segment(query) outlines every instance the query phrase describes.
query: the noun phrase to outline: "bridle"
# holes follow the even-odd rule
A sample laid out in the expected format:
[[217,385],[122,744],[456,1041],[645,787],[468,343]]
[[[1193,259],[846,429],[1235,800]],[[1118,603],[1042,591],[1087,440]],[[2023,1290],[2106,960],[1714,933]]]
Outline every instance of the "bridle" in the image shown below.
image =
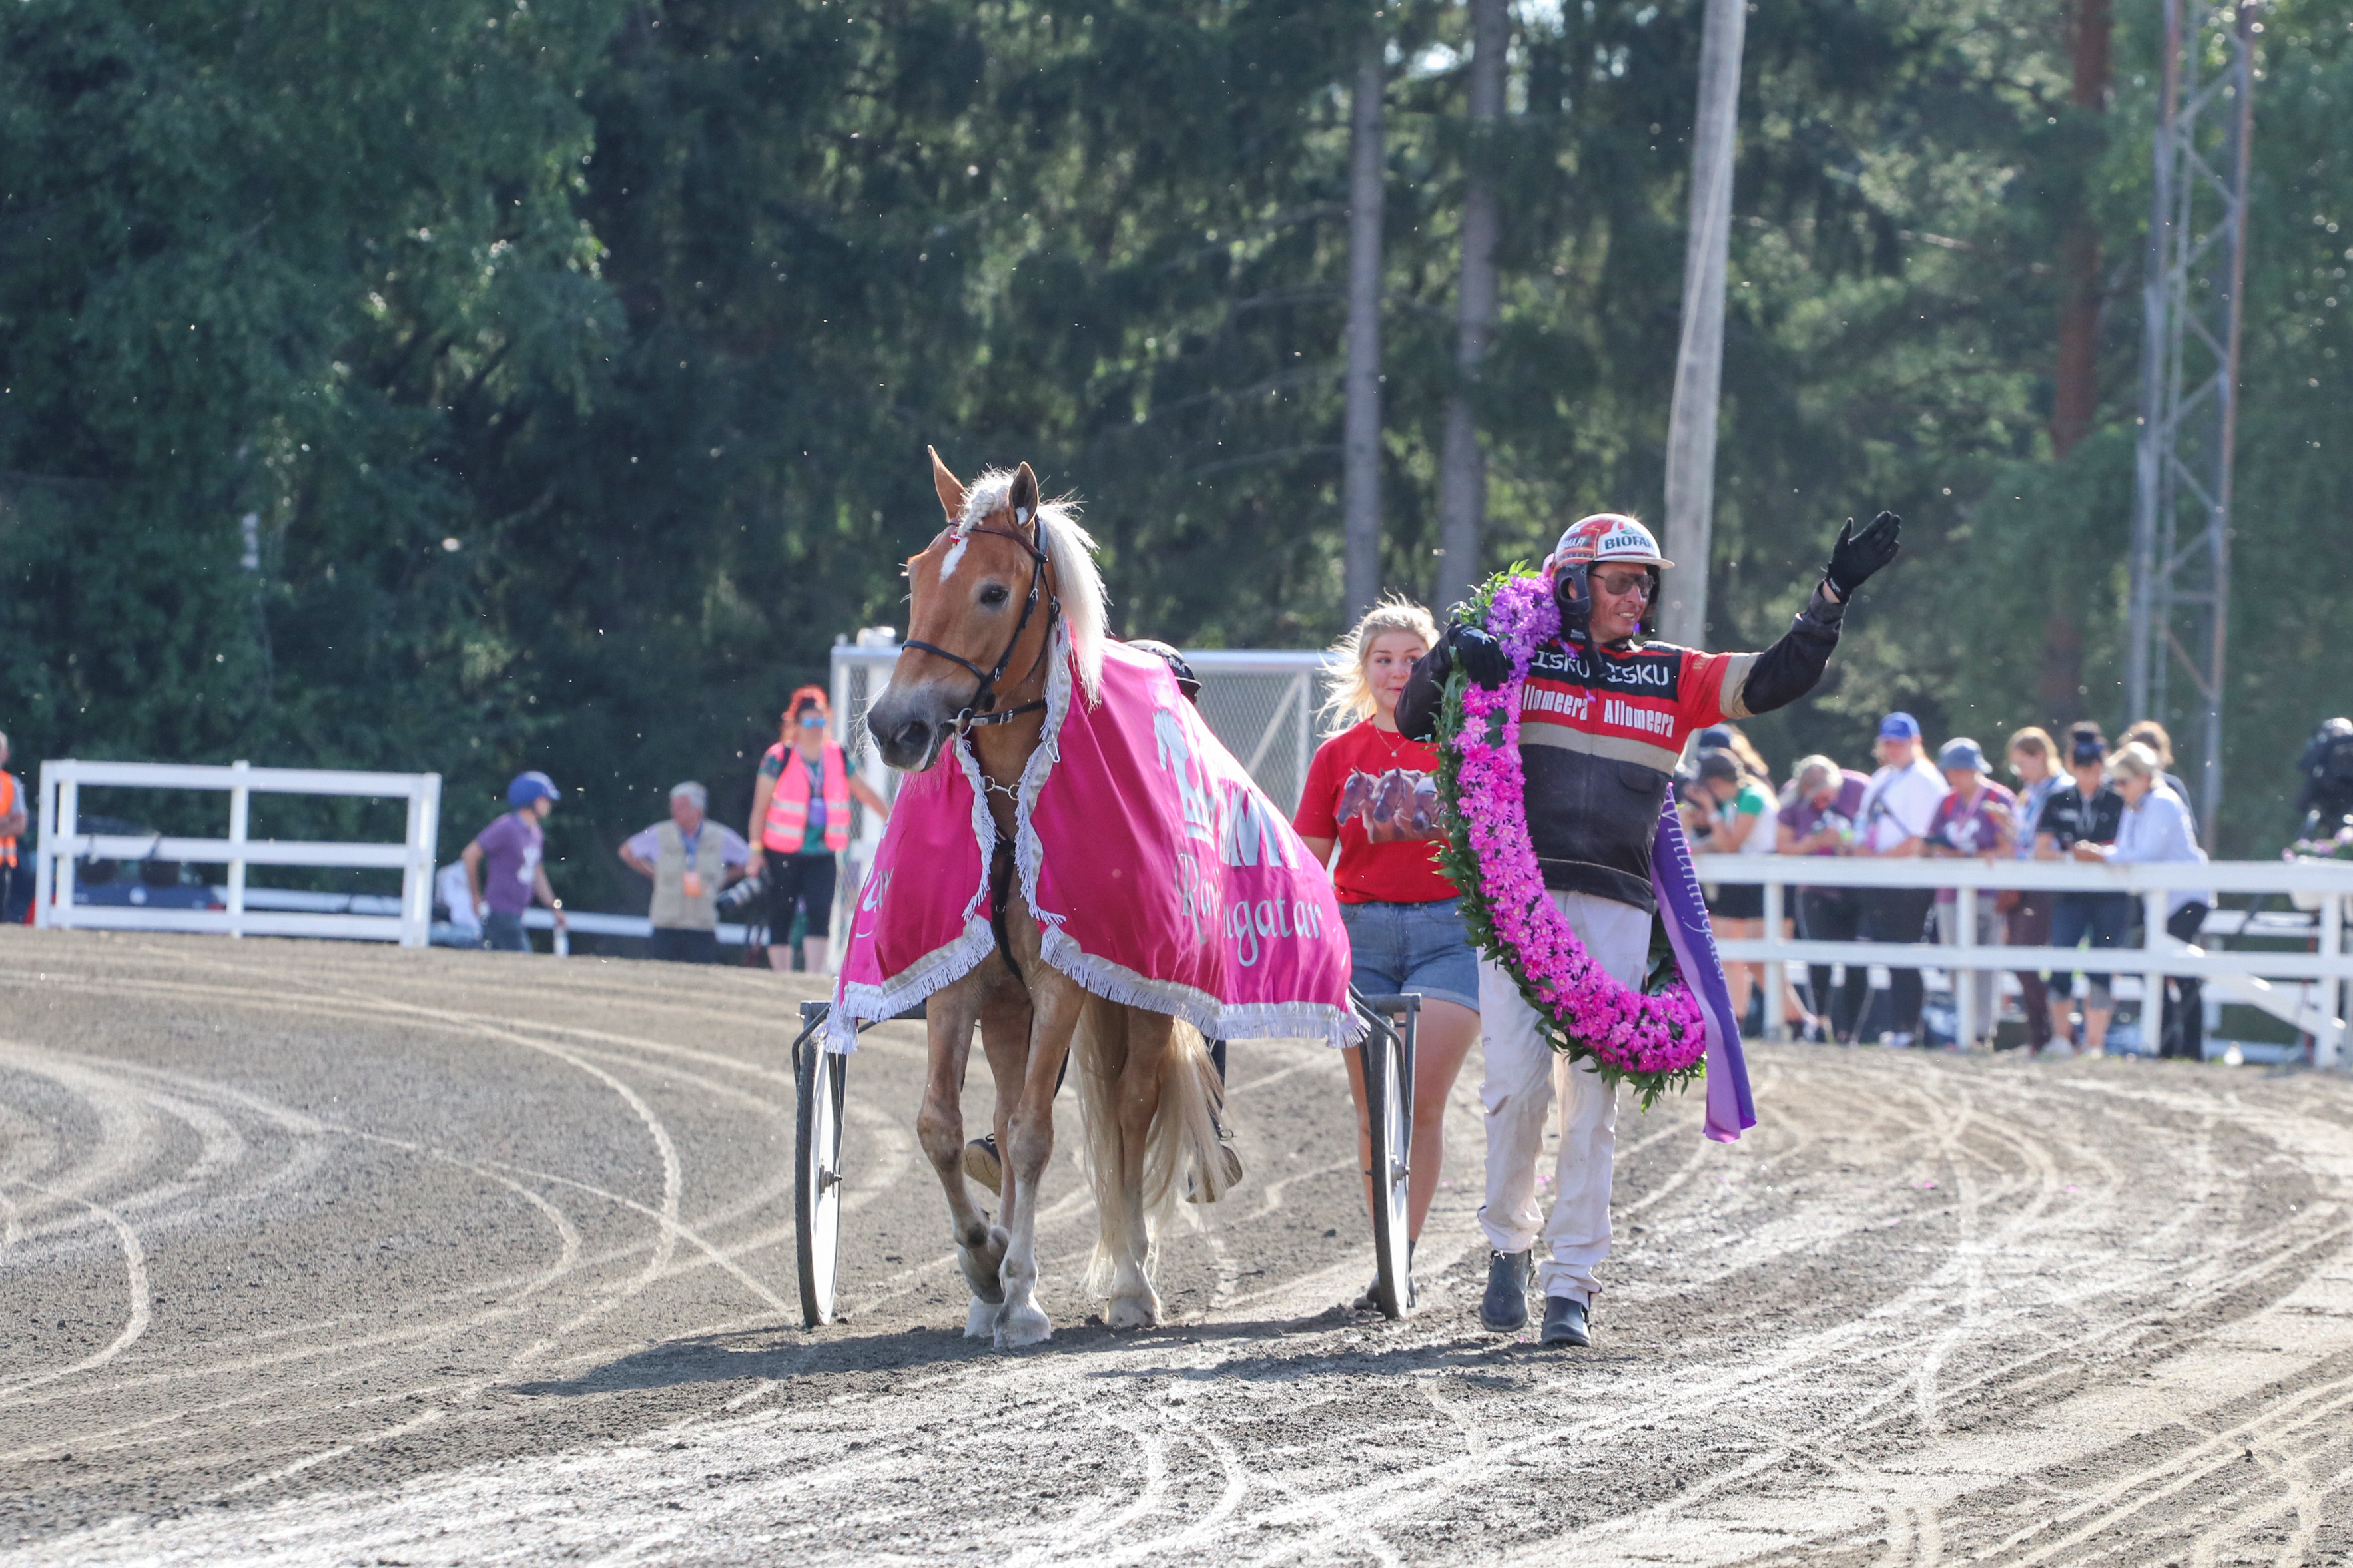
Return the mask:
[[1060,614],[1058,595],[1046,592],[1045,577],[1050,557],[1029,538],[1009,529],[976,525],[958,531],[960,539],[985,534],[1006,538],[1019,545],[1033,560],[1032,578],[1018,622],[994,668],[987,672],[970,659],[930,642],[910,638],[902,645],[902,649],[925,652],[945,659],[971,673],[979,683],[972,698],[951,722],[960,735],[967,735],[972,729],[1006,723],[1025,713],[1044,710],[1048,705],[1043,698],[995,712],[997,683],[1004,679],[1014,653],[1043,595],[1048,606],[1044,645],[1038,661],[1041,664],[1050,655],[1053,634]]

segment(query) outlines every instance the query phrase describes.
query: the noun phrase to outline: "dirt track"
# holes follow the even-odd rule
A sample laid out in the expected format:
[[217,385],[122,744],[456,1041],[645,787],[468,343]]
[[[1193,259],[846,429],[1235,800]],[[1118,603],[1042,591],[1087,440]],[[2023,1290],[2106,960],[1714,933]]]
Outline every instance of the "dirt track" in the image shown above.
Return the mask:
[[1015,1356],[969,1343],[937,1192],[910,1132],[921,1047],[904,1026],[876,1032],[851,1068],[843,1323],[800,1330],[790,1239],[789,990],[774,977],[640,964],[0,931],[0,1563],[875,1561],[957,1554],[1086,1561],[2299,1563],[2353,1559],[2353,1085],[2166,1063],[2037,1064],[1797,1047],[1756,1053],[1760,1129],[1731,1149],[1704,1142],[1691,1104],[1621,1118],[1618,1252],[1593,1352],[1546,1352],[1475,1330],[1477,1103],[1459,1092],[1448,1188],[1422,1247],[1423,1308],[1402,1326],[1340,1310],[1368,1269],[1338,1060],[1311,1045],[1237,1046],[1234,1101],[1249,1179],[1207,1231],[1172,1237],[1160,1279],[1175,1327],[1113,1338],[1071,1291],[1092,1217],[1060,1155],[1041,1253],[1056,1339]]

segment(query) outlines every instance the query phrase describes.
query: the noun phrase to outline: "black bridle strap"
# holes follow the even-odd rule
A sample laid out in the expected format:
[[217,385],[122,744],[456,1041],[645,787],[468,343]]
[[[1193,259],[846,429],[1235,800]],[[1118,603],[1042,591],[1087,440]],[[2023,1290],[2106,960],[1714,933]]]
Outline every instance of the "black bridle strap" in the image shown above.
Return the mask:
[[[971,673],[978,683],[975,695],[952,722],[961,734],[972,729],[1004,723],[1022,714],[1047,708],[1043,698],[995,713],[997,683],[1005,677],[1020,638],[1036,612],[1043,589],[1049,555],[1031,540],[1008,529],[976,526],[961,531],[963,539],[982,533],[1006,538],[1019,545],[1033,560],[1032,578],[1018,622],[993,669],[985,672],[972,660],[930,642],[910,637],[901,647],[928,653],[952,662]],[[1050,652],[1052,634],[1060,616],[1059,596],[1048,595],[1049,610],[1046,629],[1046,644],[1038,661],[1040,666]]]

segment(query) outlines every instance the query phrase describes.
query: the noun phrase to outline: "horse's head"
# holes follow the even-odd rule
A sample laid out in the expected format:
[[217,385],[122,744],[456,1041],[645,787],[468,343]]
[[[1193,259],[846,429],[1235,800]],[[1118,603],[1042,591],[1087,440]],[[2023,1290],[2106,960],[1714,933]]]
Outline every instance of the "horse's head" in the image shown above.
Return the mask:
[[954,733],[1010,708],[1027,708],[1013,698],[1043,673],[1056,603],[1037,480],[1026,462],[1010,475],[986,476],[968,490],[933,452],[934,479],[948,525],[905,567],[911,593],[909,633],[889,686],[869,709],[867,723],[886,763],[905,771],[927,770]]

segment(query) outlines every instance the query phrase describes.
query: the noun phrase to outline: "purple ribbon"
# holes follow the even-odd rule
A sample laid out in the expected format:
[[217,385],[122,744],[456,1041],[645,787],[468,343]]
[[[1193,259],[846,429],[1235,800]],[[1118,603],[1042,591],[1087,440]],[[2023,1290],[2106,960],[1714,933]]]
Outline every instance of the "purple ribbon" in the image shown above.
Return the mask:
[[[1682,977],[1699,1001],[1707,1029],[1704,1133],[1715,1141],[1732,1142],[1757,1121],[1738,1028],[1693,858],[1671,798],[1663,805],[1654,840],[1651,871],[1653,888]],[[1777,999],[1767,995],[1766,1005],[1769,1009]]]

